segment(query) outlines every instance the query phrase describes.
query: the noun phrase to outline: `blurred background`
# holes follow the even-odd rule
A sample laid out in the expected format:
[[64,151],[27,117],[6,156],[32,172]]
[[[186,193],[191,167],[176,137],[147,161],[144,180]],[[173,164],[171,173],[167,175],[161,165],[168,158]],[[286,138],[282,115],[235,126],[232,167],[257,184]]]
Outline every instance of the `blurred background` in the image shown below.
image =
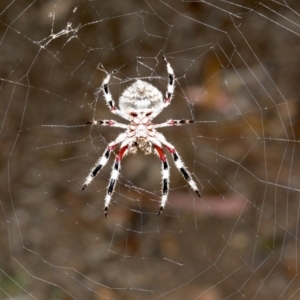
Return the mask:
[[[299,139],[299,96],[300,2],[295,0],[231,0],[183,1],[175,0],[107,1],[66,0],[62,1],[10,0],[0,2],[0,136],[1,142],[0,197],[0,299],[33,299],[198,299],[207,300],[236,299],[300,299],[299,263],[300,170]],[[161,194],[161,164],[157,156],[140,153],[124,157],[120,176],[106,220],[103,213],[104,200],[114,156],[83,193],[81,187],[85,178],[106,147],[123,130],[84,124],[94,119],[112,119],[127,123],[111,114],[99,89],[106,74],[116,70],[109,87],[117,104],[122,91],[138,78],[148,81],[165,93],[168,77],[162,55],[166,55],[174,70],[176,78],[175,94],[171,104],[153,121],[158,123],[171,119],[195,119],[195,124],[161,129],[167,140],[175,146],[200,189],[201,199],[190,189],[176,168],[170,155],[171,177],[169,200],[162,215],[157,218]]]

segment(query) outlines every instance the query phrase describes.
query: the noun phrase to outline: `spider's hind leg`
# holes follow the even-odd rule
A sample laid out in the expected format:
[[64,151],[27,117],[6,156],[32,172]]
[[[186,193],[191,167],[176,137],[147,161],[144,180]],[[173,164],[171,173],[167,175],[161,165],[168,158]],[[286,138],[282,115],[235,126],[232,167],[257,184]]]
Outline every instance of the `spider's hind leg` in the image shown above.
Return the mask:
[[130,120],[130,116],[125,113],[117,108],[115,104],[115,102],[112,97],[112,95],[109,89],[108,85],[112,74],[116,73],[116,71],[115,71],[111,74],[107,74],[107,75],[104,79],[102,84],[102,88],[105,100],[109,108],[112,113],[118,115],[123,118],[127,120]]
[[163,101],[168,104],[169,104],[172,98],[174,91],[174,79],[175,77],[173,69],[168,61],[164,55],[163,54],[163,58],[166,64],[167,68],[168,75],[169,79],[168,84],[166,95],[166,99]]

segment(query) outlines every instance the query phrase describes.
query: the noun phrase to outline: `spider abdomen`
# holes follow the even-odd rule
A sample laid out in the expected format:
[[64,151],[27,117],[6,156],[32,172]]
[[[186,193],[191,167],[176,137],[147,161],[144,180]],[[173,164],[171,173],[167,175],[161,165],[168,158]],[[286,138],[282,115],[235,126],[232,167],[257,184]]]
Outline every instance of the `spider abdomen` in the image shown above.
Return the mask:
[[152,111],[160,107],[163,102],[163,96],[161,92],[155,87],[151,84],[147,82],[141,80],[137,80],[125,90],[122,94],[120,98],[119,103],[120,110],[128,114],[133,111],[138,112],[143,111],[147,112],[148,110]]

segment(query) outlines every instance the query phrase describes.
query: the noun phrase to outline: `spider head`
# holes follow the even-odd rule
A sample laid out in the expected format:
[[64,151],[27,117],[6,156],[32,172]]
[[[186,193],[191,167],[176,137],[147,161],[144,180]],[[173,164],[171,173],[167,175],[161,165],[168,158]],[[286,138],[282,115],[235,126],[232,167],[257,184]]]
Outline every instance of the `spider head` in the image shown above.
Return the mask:
[[155,87],[151,84],[141,80],[134,81],[134,83],[124,90],[119,100],[119,104],[120,110],[130,115],[135,114],[140,115],[142,114],[149,115],[163,104],[163,96],[161,92]]

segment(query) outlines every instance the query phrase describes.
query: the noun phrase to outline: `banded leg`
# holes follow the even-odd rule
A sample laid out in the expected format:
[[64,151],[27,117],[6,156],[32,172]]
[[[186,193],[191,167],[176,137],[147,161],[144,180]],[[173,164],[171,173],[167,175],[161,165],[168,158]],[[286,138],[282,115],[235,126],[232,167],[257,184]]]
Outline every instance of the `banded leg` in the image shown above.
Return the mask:
[[85,123],[88,125],[98,125],[114,127],[122,128],[126,129],[129,127],[125,124],[124,124],[117,122],[113,120],[92,120],[94,121],[89,121]]
[[166,95],[164,100],[163,101],[163,105],[161,106],[152,113],[150,118],[153,119],[159,114],[160,114],[162,110],[170,104],[174,91],[175,83],[174,79],[175,77],[173,69],[170,64],[167,60],[165,56],[163,54],[163,58],[165,62],[167,67],[168,77],[168,83]]
[[113,150],[117,145],[125,140],[127,136],[126,133],[123,133],[119,135],[113,142],[109,143],[106,149],[103,154],[98,160],[95,165],[91,168],[91,170],[89,174],[86,178],[83,185],[81,190],[83,191],[91,182],[95,176],[96,176],[103,166],[105,166],[109,158],[111,153]]
[[[130,116],[129,116],[121,111],[115,106],[115,102],[113,99],[108,87],[108,84],[110,80],[111,76],[111,74],[108,74],[104,80],[102,84],[103,91],[106,102],[109,107],[111,112],[127,120],[130,120]],[[113,74],[116,72],[114,71],[112,74]]]
[[154,146],[159,157],[162,163],[162,196],[161,200],[160,209],[157,215],[158,217],[161,213],[161,212],[164,208],[167,201],[168,194],[169,190],[169,175],[170,177],[169,167],[168,163],[167,158],[161,146],[155,145]]
[[188,183],[193,190],[195,191],[199,198],[201,198],[201,195],[194,180],[192,178],[189,172],[185,166],[184,165],[182,161],[175,148],[171,148],[167,147],[168,151],[172,154],[175,164],[177,168],[182,174],[184,178]]
[[171,154],[174,160],[175,164],[175,165],[179,171],[180,171],[184,178],[193,190],[195,191],[199,198],[200,197],[201,199],[201,195],[194,180],[192,178],[189,172],[185,166],[174,146],[168,142],[162,134],[158,132],[156,132],[155,136],[168,150]]
[[174,73],[173,69],[170,64],[167,60],[165,56],[163,54],[163,58],[166,64],[167,68],[168,75],[169,79],[168,84],[166,95],[166,99],[163,101],[168,105],[169,105],[171,101],[174,91]]
[[112,195],[114,191],[116,183],[118,179],[121,166],[120,163],[121,160],[127,151],[128,145],[127,143],[126,145],[121,147],[119,152],[115,159],[112,170],[108,187],[107,188],[107,192],[105,198],[104,211],[105,217],[107,217],[107,213],[108,207],[110,203]]
[[194,120],[186,120],[188,119],[176,120],[171,119],[163,123],[153,125],[153,128],[159,128],[173,126],[178,126],[194,123]]

